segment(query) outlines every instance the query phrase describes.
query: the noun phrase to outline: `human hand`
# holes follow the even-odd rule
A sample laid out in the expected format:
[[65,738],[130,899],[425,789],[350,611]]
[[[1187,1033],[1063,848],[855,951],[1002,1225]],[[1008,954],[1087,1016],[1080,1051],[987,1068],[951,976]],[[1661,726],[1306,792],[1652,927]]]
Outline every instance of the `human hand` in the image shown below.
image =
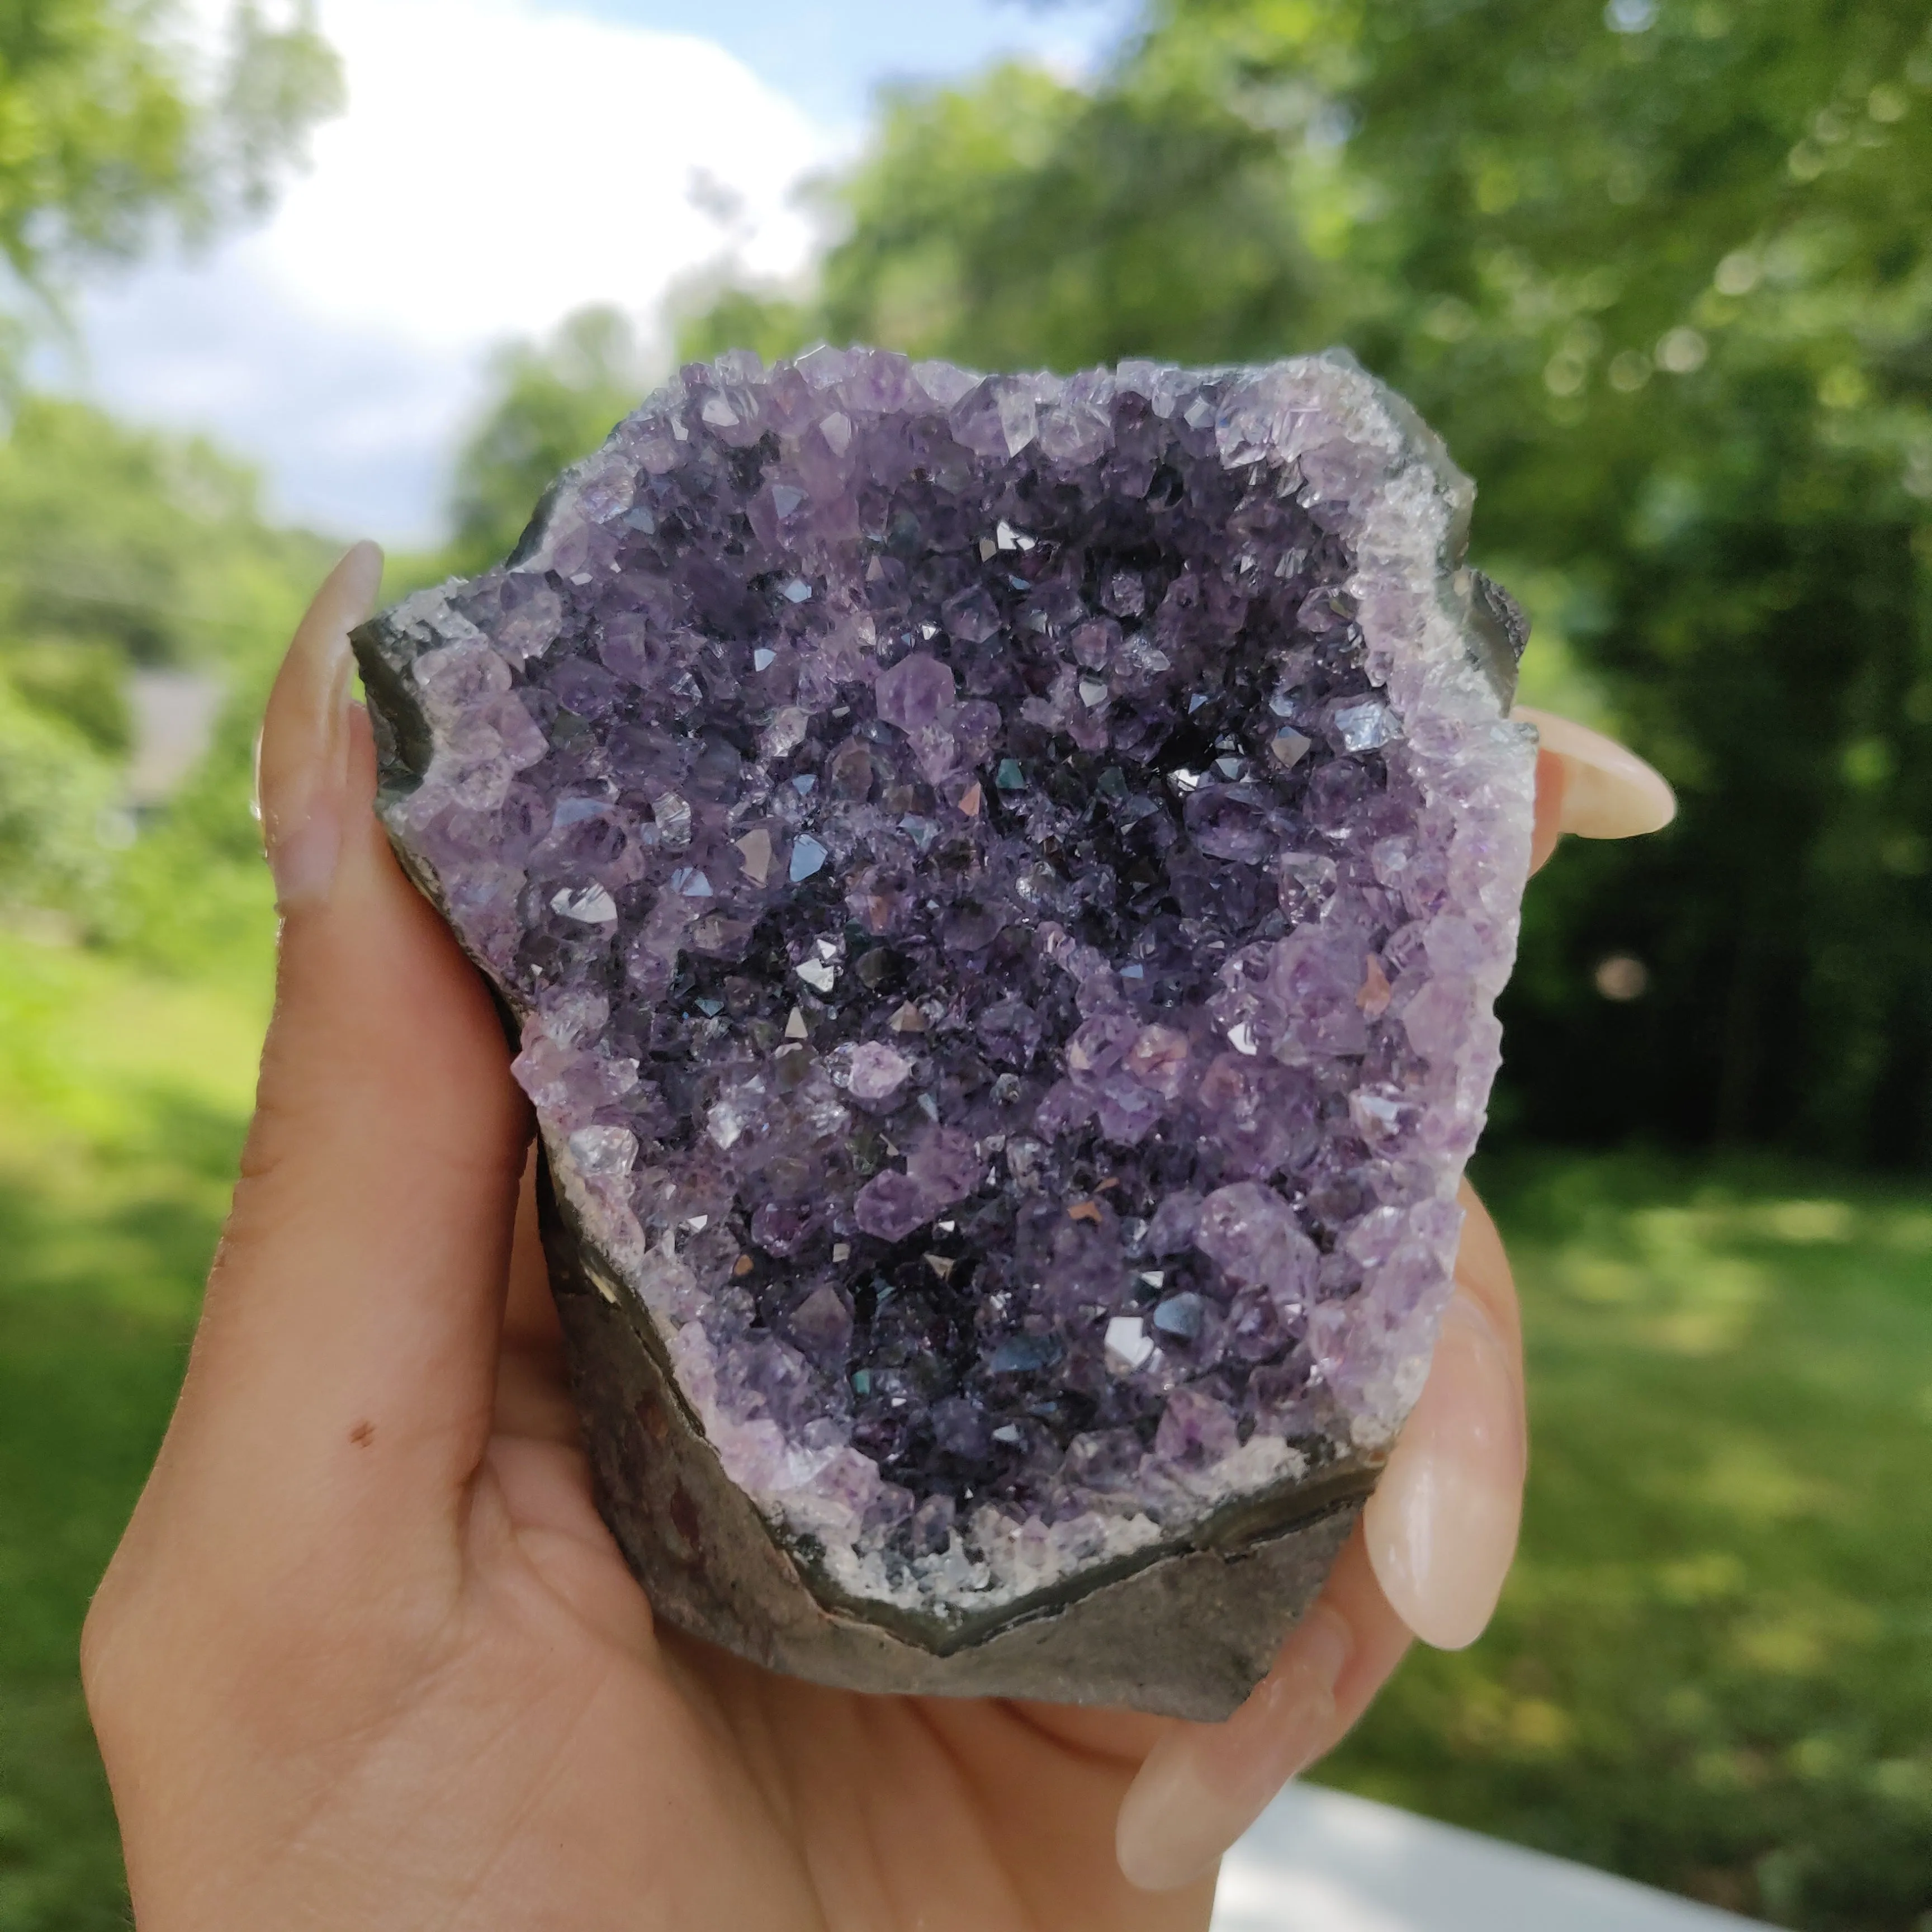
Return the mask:
[[[487,994],[439,920],[400,874],[370,808],[375,762],[366,718],[350,704],[346,632],[374,601],[380,557],[361,545],[338,567],[300,630],[270,703],[260,760],[265,829],[285,919],[277,1011],[265,1052],[258,1108],[179,1405],[147,1488],[87,1622],[82,1672],[122,1821],[131,1892],[142,1932],[668,1928],[844,1932],[1199,1928],[1212,1906],[1212,1862],[1286,1778],[1340,1738],[1394,1666],[1412,1630],[1438,1643],[1472,1640],[1492,1608],[1514,1544],[1524,1455],[1514,1302],[1499,1244],[1472,1198],[1455,1295],[1427,1388],[1355,1540],[1264,1685],[1225,1726],[1009,1702],[857,1697],[774,1676],[657,1625],[593,1508],[534,1228],[526,1168],[530,1124]],[[1606,754],[1554,741],[1540,770],[1539,853],[1566,820],[1640,796],[1634,781],[1599,784]]]

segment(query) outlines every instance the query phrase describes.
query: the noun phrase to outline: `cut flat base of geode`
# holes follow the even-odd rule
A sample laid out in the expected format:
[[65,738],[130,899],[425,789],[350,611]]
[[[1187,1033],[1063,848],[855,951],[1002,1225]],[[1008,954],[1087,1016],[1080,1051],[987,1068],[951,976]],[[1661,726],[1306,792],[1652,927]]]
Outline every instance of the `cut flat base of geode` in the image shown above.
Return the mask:
[[663,1618],[773,1668],[859,1690],[1055,1698],[1213,1718],[1238,1705],[1320,1587],[1420,1385],[1460,1227],[1454,1196],[1499,1056],[1492,1006],[1511,962],[1532,817],[1534,738],[1506,718],[1523,628],[1508,598],[1461,565],[1472,491],[1412,411],[1342,357],[1200,373],[1137,363],[1074,377],[986,377],[872,351],[818,351],[769,370],[744,355],[686,369],[558,485],[508,566],[409,600],[358,632],[392,841],[514,1018],[545,1152],[545,1238],[602,1508]]

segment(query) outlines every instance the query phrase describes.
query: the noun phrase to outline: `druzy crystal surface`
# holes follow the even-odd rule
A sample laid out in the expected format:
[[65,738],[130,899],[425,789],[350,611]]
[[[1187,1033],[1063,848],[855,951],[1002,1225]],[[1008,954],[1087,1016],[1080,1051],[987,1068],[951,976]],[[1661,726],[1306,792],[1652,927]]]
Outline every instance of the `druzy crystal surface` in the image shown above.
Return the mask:
[[1420,1388],[1458,1239],[1457,1182],[1484,1117],[1528,850],[1534,742],[1506,716],[1521,628],[1506,598],[1460,566],[1470,490],[1412,413],[1344,358],[1204,373],[1135,362],[1071,378],[983,376],[880,352],[822,350],[766,370],[748,355],[685,369],[560,485],[508,565],[403,604],[359,638],[383,748],[391,832],[521,1028],[515,1074],[535,1104],[555,1182],[610,1294],[631,1298],[722,1469],[831,1600],[917,1614],[934,1630],[1157,1557],[1219,1509],[1378,1462]]

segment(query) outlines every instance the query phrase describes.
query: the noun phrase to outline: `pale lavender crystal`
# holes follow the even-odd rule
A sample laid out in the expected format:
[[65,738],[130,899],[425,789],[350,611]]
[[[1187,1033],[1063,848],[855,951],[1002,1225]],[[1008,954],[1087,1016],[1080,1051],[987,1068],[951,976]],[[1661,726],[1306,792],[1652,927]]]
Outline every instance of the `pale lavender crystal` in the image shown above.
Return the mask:
[[384,748],[387,822],[523,1029],[515,1074],[536,1103],[554,1172],[580,1226],[649,1317],[704,1435],[774,1531],[854,1600],[954,1615],[1016,1603],[1084,1568],[1162,1547],[1222,1503],[1380,1456],[1419,1389],[1459,1234],[1455,1188],[1483,1119],[1528,850],[1533,742],[1505,716],[1521,629],[1506,598],[1460,566],[1469,491],[1406,409],[1343,358],[1202,374],[1137,363],[1074,377],[983,377],[877,352],[822,350],[767,371],[743,354],[683,370],[565,481],[510,566],[400,605],[359,639]]
[[848,1090],[852,1098],[863,1106],[874,1108],[890,1100],[902,1088],[912,1071],[912,1064],[890,1046],[869,1041],[857,1048],[849,1062]]

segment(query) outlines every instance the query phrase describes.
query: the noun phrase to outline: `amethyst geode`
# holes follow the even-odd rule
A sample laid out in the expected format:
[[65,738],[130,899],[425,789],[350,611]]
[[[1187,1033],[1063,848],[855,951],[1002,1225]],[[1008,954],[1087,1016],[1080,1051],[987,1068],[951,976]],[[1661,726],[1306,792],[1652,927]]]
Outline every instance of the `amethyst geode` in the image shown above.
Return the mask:
[[508,565],[409,599],[358,633],[393,841],[513,1016],[548,1161],[550,1253],[605,1514],[665,1618],[769,1664],[856,1688],[1029,1695],[1219,1716],[1240,1700],[1321,1582],[1423,1379],[1459,1234],[1456,1186],[1483,1118],[1529,850],[1534,740],[1506,718],[1523,627],[1506,596],[1461,566],[1472,490],[1413,412],[1342,356],[1202,373],[1139,362],[1072,377],[986,377],[878,352],[819,350],[767,371],[746,354],[685,369],[553,490]]

